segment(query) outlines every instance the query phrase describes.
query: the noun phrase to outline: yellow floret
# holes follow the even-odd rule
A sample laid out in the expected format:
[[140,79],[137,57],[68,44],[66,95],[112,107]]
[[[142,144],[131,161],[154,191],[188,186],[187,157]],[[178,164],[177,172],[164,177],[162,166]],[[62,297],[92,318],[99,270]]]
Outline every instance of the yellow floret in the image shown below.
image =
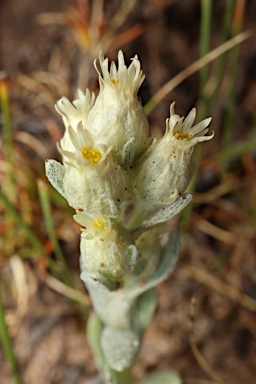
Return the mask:
[[93,223],[94,227],[98,229],[103,232],[107,232],[105,231],[107,230],[104,222],[102,219],[95,219]]
[[186,139],[189,141],[190,141],[191,137],[188,132],[176,132],[174,135],[174,136],[177,140],[181,140]]
[[97,148],[85,147],[84,147],[82,151],[82,154],[85,160],[89,161],[91,165],[93,165],[97,164],[100,160],[102,156],[100,152]]
[[119,78],[115,78],[110,81],[115,85],[119,83]]

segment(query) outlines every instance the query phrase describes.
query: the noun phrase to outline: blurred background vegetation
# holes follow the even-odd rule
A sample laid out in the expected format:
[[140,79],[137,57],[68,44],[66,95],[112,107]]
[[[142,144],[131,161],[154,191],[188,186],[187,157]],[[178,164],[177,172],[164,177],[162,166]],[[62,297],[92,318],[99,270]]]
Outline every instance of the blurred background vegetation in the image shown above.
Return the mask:
[[91,303],[79,278],[79,226],[72,220],[73,211],[64,200],[46,181],[43,162],[48,158],[61,159],[55,146],[62,136],[64,127],[54,108],[55,101],[64,96],[74,100],[77,88],[98,91],[97,73],[92,65],[101,48],[111,60],[116,60],[118,50],[123,49],[127,61],[138,53],[146,79],[139,94],[149,118],[152,136],[160,137],[164,131],[170,104],[175,100],[177,114],[184,115],[196,105],[198,120],[212,115],[211,129],[215,132],[215,138],[197,150],[195,176],[189,190],[194,194],[193,204],[171,224],[179,226],[182,235],[180,261],[174,274],[158,288],[158,308],[153,322],[146,335],[139,362],[134,371],[137,378],[154,369],[171,368],[180,371],[184,384],[230,383],[235,384],[254,383],[256,375],[256,258],[256,114],[256,54],[255,33],[256,3],[252,0],[126,0],[78,0],[32,1],[2,0],[1,5],[1,68],[0,87],[1,109],[0,174],[0,331],[2,346],[0,353],[1,383],[74,384],[97,383],[97,372],[85,336],[85,324]]

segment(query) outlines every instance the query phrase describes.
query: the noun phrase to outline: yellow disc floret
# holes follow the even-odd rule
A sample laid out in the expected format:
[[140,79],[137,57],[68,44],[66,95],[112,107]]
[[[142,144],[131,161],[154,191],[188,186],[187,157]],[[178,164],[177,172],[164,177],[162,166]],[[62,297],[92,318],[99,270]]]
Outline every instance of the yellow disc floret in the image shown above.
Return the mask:
[[188,139],[186,140],[190,141],[191,137],[188,132],[176,132],[173,136],[178,140]]
[[84,147],[82,150],[82,154],[85,160],[89,161],[91,165],[93,165],[97,164],[100,160],[102,156],[100,152],[97,148],[88,147]]
[[105,223],[103,219],[94,219],[93,223],[94,227],[98,229],[102,232],[106,232],[107,228],[106,229]]
[[119,83],[119,78],[118,77],[113,79],[110,81],[115,85]]

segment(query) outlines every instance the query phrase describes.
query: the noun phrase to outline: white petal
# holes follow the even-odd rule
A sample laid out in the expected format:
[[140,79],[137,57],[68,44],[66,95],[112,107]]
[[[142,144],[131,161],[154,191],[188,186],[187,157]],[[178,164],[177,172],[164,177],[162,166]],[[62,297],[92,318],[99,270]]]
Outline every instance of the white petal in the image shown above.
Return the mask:
[[212,119],[213,118],[208,118],[200,122],[193,127],[192,128],[190,131],[190,134],[193,136],[197,135],[197,134],[205,129],[210,123]]
[[118,56],[118,64],[119,70],[124,64],[125,66],[124,56],[122,51],[120,50],[119,49]]
[[196,113],[196,108],[193,108],[189,113],[187,117],[185,119],[183,123],[182,130],[182,132],[189,132],[189,131],[192,126],[195,119]]

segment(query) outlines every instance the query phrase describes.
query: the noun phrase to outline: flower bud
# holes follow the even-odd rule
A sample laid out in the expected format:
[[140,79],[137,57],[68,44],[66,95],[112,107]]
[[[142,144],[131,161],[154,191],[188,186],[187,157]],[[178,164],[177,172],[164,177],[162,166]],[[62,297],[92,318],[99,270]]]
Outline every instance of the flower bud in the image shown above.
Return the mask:
[[[55,106],[56,111],[61,115],[66,129],[63,137],[60,142],[62,148],[68,151],[74,151],[74,147],[70,138],[68,129],[70,125],[76,133],[78,124],[81,123],[85,130],[86,126],[88,115],[94,103],[95,97],[94,93],[92,93],[87,89],[85,94],[80,90],[78,90],[78,98],[71,103],[65,96],[58,100]],[[65,162],[67,159],[63,155],[63,161]]]
[[72,145],[74,148],[74,152],[68,151],[59,146],[59,150],[65,159],[65,174],[63,182],[63,187],[66,199],[68,200],[69,205],[76,209],[85,210],[89,213],[95,215],[102,214],[114,218],[119,216],[121,204],[126,192],[126,171],[122,170],[120,165],[116,164],[109,153],[110,151],[105,145],[94,142],[89,132],[83,128],[79,122],[76,133],[73,128],[69,127],[67,131]]
[[213,136],[204,136],[208,131],[207,127],[212,119],[208,118],[192,127],[196,113],[195,107],[191,111],[185,120],[174,112],[174,102],[170,109],[170,117],[166,122],[166,131],[164,136],[160,139],[155,139],[147,150],[137,162],[134,171],[134,178],[133,185],[135,192],[144,201],[152,205],[167,205],[172,203],[176,200],[178,196],[184,193],[192,177],[194,165],[193,155],[193,147],[199,142],[210,140]]
[[132,163],[133,159],[139,156],[149,145],[148,138],[148,122],[142,106],[137,95],[138,90],[145,77],[141,69],[140,63],[137,56],[134,57],[129,67],[125,65],[123,53],[119,50],[118,57],[118,68],[113,61],[110,66],[110,71],[108,68],[108,59],[104,59],[102,51],[99,56],[99,61],[102,74],[99,73],[100,92],[92,109],[88,117],[88,123],[87,127],[94,139],[101,137],[105,145],[112,147],[112,155],[116,162],[126,168]]
[[133,269],[137,262],[138,256],[138,251],[129,233],[121,227],[110,223],[110,220],[102,217],[92,217],[87,215],[83,212],[77,212],[74,218],[79,224],[83,225],[81,239],[81,243],[80,247],[82,260],[81,265],[85,265],[87,269],[93,272],[97,272],[108,278],[120,279],[124,274],[129,272]]

